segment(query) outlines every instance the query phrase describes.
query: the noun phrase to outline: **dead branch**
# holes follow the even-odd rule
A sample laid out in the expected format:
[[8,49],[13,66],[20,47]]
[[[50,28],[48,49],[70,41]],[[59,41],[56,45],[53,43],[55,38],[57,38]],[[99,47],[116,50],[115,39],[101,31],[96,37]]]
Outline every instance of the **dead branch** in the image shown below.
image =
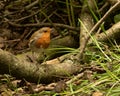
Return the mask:
[[34,64],[30,62],[26,61],[28,60],[23,60],[19,58],[8,52],[4,51],[0,49],[0,73],[3,74],[1,73],[6,74],[4,73],[9,74],[18,78],[23,78],[29,81],[36,82],[42,82],[47,83],[55,80],[57,78],[55,77],[64,76],[68,76],[81,70],[81,68],[80,64],[74,63],[73,62],[73,61],[68,60],[64,62],[60,63],[61,62],[57,63],[51,62],[51,64],[47,64],[47,62],[44,64],[38,65],[40,64]]
[[[90,31],[89,34],[91,34],[95,32],[98,28],[100,25],[100,23],[101,25],[103,21],[115,10],[117,9],[115,8],[118,8],[120,4],[120,1],[119,1],[111,7],[106,13],[94,26]],[[90,35],[89,35],[85,38],[87,39],[83,42],[81,43],[85,44],[79,49],[80,51],[78,55],[77,56],[78,60],[81,58],[85,49],[89,39],[90,39]]]
[[[119,0],[107,0],[107,2],[108,2],[112,5],[116,4],[118,1]],[[120,5],[119,4],[119,6],[120,6]]]
[[[115,39],[115,40],[120,38],[119,36],[120,34],[120,22],[117,23],[112,26],[112,27],[107,30],[105,31],[107,32],[103,32],[100,34],[95,35],[95,38],[98,40],[96,41],[101,41],[106,42],[110,40]],[[93,43],[91,42],[93,41],[89,42],[89,43]]]
[[95,9],[94,5],[95,7],[93,0],[88,0],[90,1],[84,2],[82,10],[80,17],[81,21],[80,32],[80,48],[79,46],[80,51],[78,55],[77,56],[79,59],[78,60],[82,58],[83,52],[81,51],[84,51],[84,46],[86,45],[85,42],[87,38],[89,35],[89,33],[88,33],[92,28],[94,25],[93,18],[92,20],[92,15],[90,13],[88,6],[92,9],[95,10]]
[[37,0],[33,2],[25,7],[25,10],[27,10],[31,8],[40,2],[38,1],[40,0]]
[[[17,24],[9,21],[10,21],[6,20],[11,26],[14,26],[14,27],[43,27],[43,26],[49,26],[50,28],[51,26],[55,26],[56,27],[66,28],[70,30],[79,31],[79,28],[78,27],[76,28],[76,27],[72,27],[73,26],[65,25],[65,24],[60,24],[60,23],[52,23],[52,24],[51,23],[36,23],[36,24],[32,23],[32,24]],[[52,24],[53,24],[53,25]]]

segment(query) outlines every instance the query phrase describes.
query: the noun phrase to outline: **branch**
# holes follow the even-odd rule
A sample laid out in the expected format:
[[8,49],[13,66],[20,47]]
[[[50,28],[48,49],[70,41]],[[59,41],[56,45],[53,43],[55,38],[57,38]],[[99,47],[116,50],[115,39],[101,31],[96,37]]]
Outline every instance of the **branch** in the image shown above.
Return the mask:
[[37,0],[33,2],[25,7],[24,10],[27,10],[31,8],[40,2],[38,1],[40,0]]
[[[52,23],[52,24],[51,23],[36,23],[36,24],[34,24],[32,23],[32,24],[16,24],[16,23],[11,22],[6,19],[6,20],[11,26],[14,26],[14,27],[43,27],[43,26],[49,26],[49,27],[55,26],[56,27],[66,28],[70,30],[79,31],[79,28],[78,27],[76,28],[76,27],[73,27],[68,25],[65,25],[65,24],[60,24],[60,23]],[[52,25],[53,24],[53,25]]]
[[[120,22],[119,22],[115,24],[110,28],[104,32],[100,32],[102,33],[100,34],[95,35],[95,37],[97,40],[98,41],[108,42],[109,40],[114,39],[115,39],[115,40],[120,38]],[[90,44],[91,43],[93,43],[92,40],[88,43]]]
[[4,74],[9,74],[16,77],[21,79],[23,78],[29,81],[36,82],[42,82],[46,83],[56,80],[57,77],[64,76],[68,76],[81,70],[81,68],[80,64],[73,63],[72,61],[68,60],[68,63],[67,60],[65,62],[61,63],[60,62],[58,63],[50,62],[52,63],[47,64],[47,62],[44,64],[34,64],[30,62],[29,62],[25,59],[23,60],[19,57],[17,57],[10,53],[6,51],[4,51],[0,49],[0,75],[1,73]]
[[[94,26],[90,31],[89,34],[90,34],[94,33],[100,25],[100,23],[101,25],[103,21],[115,10],[117,9],[115,8],[118,8],[120,4],[120,1],[119,1],[109,9],[106,13]],[[78,60],[82,58],[83,53],[85,49],[89,39],[90,39],[90,35],[89,35],[85,38],[87,39],[82,43],[84,44],[80,49],[79,48],[80,52],[77,56]]]
[[85,42],[88,36],[89,36],[88,32],[91,30],[94,25],[93,21],[92,16],[90,13],[89,9],[93,10],[91,9],[95,10],[95,6],[93,2],[93,0],[88,0],[90,1],[84,2],[80,17],[81,21],[79,22],[81,23],[80,30],[80,45],[79,49],[80,49],[80,53],[78,53],[77,57],[80,58],[78,57],[82,58],[83,53],[82,55],[83,51],[82,53],[81,51],[84,50],[84,46],[86,46]]

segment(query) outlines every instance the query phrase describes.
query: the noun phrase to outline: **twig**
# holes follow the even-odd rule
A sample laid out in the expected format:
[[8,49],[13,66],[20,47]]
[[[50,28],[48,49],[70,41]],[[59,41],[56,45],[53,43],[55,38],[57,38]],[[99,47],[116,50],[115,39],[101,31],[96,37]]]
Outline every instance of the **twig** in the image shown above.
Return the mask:
[[39,3],[39,0],[37,0],[33,2],[25,7],[24,10],[28,10],[29,9],[35,5]]
[[84,74],[85,73],[81,73],[77,75],[65,83],[68,84],[73,83],[75,81],[81,78]]
[[17,27],[40,27],[47,26],[52,27],[54,25],[54,26],[64,28],[66,28],[70,30],[79,31],[79,27],[73,27],[68,25],[57,23],[53,23],[53,25],[52,24],[48,23],[38,23],[28,24],[24,24],[20,25],[22,24],[17,24],[7,20],[8,19],[6,19],[8,23],[12,26]]
[[59,16],[61,15],[56,12],[53,13],[60,18],[65,24],[66,22],[62,16]]
[[16,20],[14,20],[14,22],[18,22],[24,20],[33,16],[37,14],[42,10],[43,10],[52,3],[50,2],[48,3],[43,7],[39,10],[34,13],[24,17],[20,18]]
[[98,11],[97,13],[100,13],[104,11],[102,10],[106,10],[105,9],[109,4],[107,1]]
[[8,40],[0,41],[0,43],[4,43],[15,42],[19,42],[21,40],[19,39],[15,39],[13,40]]
[[[49,18],[53,16],[53,15],[57,10],[57,9],[51,13],[48,17]],[[46,18],[41,22],[43,23],[48,19]]]

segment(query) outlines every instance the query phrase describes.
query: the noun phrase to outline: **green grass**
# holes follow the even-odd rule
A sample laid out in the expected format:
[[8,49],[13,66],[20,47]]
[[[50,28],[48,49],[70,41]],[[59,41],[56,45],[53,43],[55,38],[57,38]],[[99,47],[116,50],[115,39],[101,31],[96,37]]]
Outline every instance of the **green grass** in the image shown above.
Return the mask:
[[[110,61],[107,59],[105,57],[101,52],[99,52],[96,54],[92,54],[92,52],[89,52],[89,55],[88,54],[88,52],[84,53],[86,54],[90,57],[93,57],[88,61],[94,62],[94,66],[98,66],[98,67],[103,69],[105,71],[100,73],[99,72],[98,73],[96,69],[96,71],[92,71],[92,81],[89,80],[89,78],[81,78],[79,79],[80,83],[79,85],[75,85],[73,81],[73,83],[68,85],[68,89],[64,93],[60,93],[68,96],[70,95],[73,95],[78,94],[76,95],[82,96],[84,94],[91,94],[96,91],[98,91],[102,93],[106,96],[119,96],[120,94],[120,89],[119,91],[120,85],[120,65],[118,60],[117,59],[112,61]],[[111,54],[109,55],[115,57],[118,55],[114,53],[115,54]],[[86,65],[90,67],[92,63]],[[120,58],[119,56],[116,58]]]

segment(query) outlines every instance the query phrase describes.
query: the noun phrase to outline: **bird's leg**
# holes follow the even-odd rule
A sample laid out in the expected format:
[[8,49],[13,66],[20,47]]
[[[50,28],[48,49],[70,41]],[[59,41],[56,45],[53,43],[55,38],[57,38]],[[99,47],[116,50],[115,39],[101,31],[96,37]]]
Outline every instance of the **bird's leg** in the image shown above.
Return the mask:
[[47,57],[46,53],[44,52],[43,51],[44,60],[42,61],[46,63]]
[[38,51],[39,55],[37,59],[38,63],[42,63],[46,61],[46,57],[45,50],[44,48],[41,48],[39,52]]
[[46,64],[47,55],[46,54],[45,49],[42,48],[42,52],[43,58],[43,62]]
[[39,63],[37,61],[37,57],[38,57],[36,53],[32,51],[32,61],[35,63]]

